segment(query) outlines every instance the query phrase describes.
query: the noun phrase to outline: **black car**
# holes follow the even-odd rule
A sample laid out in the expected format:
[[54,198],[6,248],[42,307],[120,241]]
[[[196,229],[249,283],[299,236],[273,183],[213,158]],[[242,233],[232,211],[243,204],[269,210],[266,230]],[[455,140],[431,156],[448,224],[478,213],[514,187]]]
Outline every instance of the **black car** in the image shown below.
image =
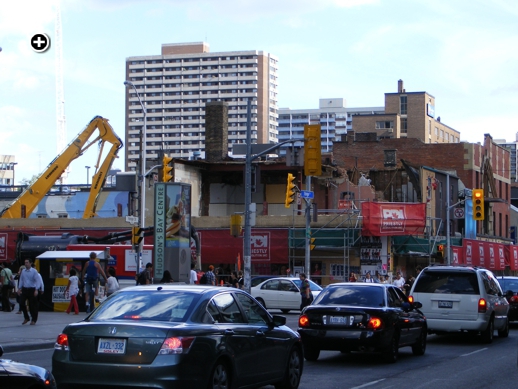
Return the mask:
[[299,318],[299,326],[298,331],[301,335],[306,359],[310,361],[317,360],[321,350],[334,350],[343,352],[362,351],[380,352],[386,362],[396,362],[398,355],[398,349],[405,346],[411,346],[414,355],[423,355],[426,349],[427,331],[426,317],[419,311],[421,304],[417,302],[411,303],[400,289],[387,284],[363,283],[338,283],[329,285],[322,291],[312,304],[304,309]]
[[505,295],[509,305],[508,317],[509,321],[518,321],[518,277],[512,276],[501,276],[496,278],[499,283],[501,288]]
[[299,385],[303,369],[303,351],[300,336],[286,325],[286,318],[269,314],[256,300],[242,289],[195,285],[173,285],[161,284],[126,288],[112,295],[82,322],[68,325],[57,339],[52,360],[52,371],[60,388],[109,388],[117,386],[123,387],[184,388],[235,388],[274,384],[277,388],[296,389]]
[[[52,374],[47,370],[38,366],[15,362],[15,361],[4,359],[0,359],[0,387],[3,389],[23,389],[27,388],[34,389],[42,389],[46,388],[51,389],[56,389],[56,383]],[[3,354],[3,349],[0,345],[0,358]]]

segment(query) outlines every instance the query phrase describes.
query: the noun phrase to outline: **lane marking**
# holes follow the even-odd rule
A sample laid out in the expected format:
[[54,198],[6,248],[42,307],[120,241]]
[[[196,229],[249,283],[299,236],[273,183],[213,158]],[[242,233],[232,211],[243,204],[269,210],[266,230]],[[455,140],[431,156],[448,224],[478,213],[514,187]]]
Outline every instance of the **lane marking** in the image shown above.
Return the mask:
[[363,388],[374,385],[385,380],[386,379],[382,379],[374,381],[373,381],[362,385],[351,388],[352,389],[358,389]]
[[482,349],[481,349],[474,351],[470,353],[459,355],[462,357],[469,356],[480,352],[483,351],[487,350],[489,348],[484,348]]

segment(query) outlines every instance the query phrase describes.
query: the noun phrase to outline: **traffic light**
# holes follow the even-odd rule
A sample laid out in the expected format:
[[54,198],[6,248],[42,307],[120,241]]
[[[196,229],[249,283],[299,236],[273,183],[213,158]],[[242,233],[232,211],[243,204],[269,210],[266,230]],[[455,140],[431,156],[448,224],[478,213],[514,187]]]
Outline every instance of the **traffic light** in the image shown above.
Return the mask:
[[143,236],[141,236],[142,229],[139,227],[132,227],[132,244],[136,246],[140,244],[143,239]]
[[483,189],[473,189],[472,193],[473,205],[473,219],[479,221],[484,220],[484,194]]
[[438,244],[437,247],[437,257],[438,259],[442,259],[446,256],[444,254],[445,248],[446,247],[442,244]]
[[293,174],[289,173],[288,172],[287,181],[286,195],[285,202],[285,206],[286,208],[290,208],[291,204],[294,200],[295,195],[296,191],[296,185],[292,182],[295,180],[295,176]]
[[242,231],[242,216],[239,214],[233,214],[235,215],[231,215],[230,234],[235,237],[237,237],[241,235]]
[[315,243],[314,245],[315,239],[316,238],[310,238],[309,241],[310,239],[309,246],[310,250],[313,250],[315,247]]
[[322,174],[321,163],[321,125],[304,125],[304,172],[306,176],[319,176]]
[[173,158],[168,156],[167,154],[164,154],[163,158],[162,177],[162,182],[169,182],[173,177],[171,173],[173,167],[169,165]]

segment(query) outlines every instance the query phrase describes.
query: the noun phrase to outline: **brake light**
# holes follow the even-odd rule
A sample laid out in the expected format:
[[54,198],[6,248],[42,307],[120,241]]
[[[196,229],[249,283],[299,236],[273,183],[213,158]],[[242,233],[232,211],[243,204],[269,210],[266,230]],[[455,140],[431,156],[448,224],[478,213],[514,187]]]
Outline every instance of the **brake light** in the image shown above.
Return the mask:
[[408,296],[408,300],[411,304],[412,302],[413,304],[414,300],[413,296]]
[[511,297],[509,301],[511,303],[518,303],[518,296],[515,295]]
[[183,354],[188,352],[195,338],[196,337],[170,337],[165,340],[158,354],[160,355]]
[[69,344],[68,341],[68,337],[67,335],[62,333],[58,335],[54,348],[57,350],[61,350],[68,351]]
[[381,319],[376,317],[371,317],[368,322],[367,324],[367,328],[372,329],[378,329],[382,328],[383,323]]
[[478,312],[481,313],[485,313],[487,310],[487,303],[485,299],[481,298],[480,297],[478,304]]
[[301,315],[299,318],[299,326],[302,327],[308,327],[310,326],[310,322],[308,316],[304,315]]

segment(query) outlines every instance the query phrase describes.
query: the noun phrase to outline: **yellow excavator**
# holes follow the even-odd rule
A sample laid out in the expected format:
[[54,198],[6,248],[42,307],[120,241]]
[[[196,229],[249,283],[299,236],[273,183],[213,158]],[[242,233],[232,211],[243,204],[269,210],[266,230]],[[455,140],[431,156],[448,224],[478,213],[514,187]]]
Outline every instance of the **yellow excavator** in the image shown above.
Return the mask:
[[[83,216],[84,219],[95,217],[98,198],[106,179],[107,174],[119,150],[123,145],[121,139],[116,135],[107,119],[100,116],[96,116],[90,122],[65,149],[61,154],[54,159],[38,178],[23,191],[17,199],[16,199],[3,210],[0,215],[1,219],[28,218],[40,202],[55,184],[72,161],[79,157],[92,145],[98,142],[100,143],[100,149],[96,166],[96,171],[93,177],[90,192]],[[104,146],[107,141],[112,145],[101,166],[99,164],[101,159]],[[96,130],[100,131],[97,137],[88,143],[87,142]]]

